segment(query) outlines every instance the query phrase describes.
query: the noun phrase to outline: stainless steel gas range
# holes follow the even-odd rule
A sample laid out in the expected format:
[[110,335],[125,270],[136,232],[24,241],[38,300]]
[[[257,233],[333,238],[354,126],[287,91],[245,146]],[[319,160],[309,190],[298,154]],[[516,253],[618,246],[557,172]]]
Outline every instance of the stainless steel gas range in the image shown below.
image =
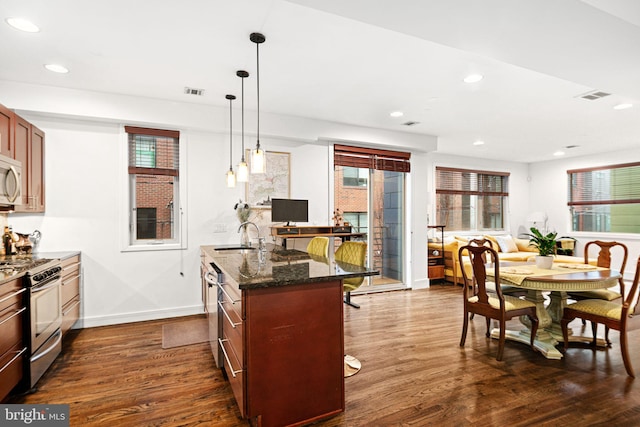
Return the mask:
[[26,306],[30,322],[26,322],[25,341],[28,347],[29,363],[26,363],[25,381],[24,388],[32,389],[40,378],[61,352],[62,344],[62,336],[60,328],[62,323],[61,300],[61,262],[57,259],[40,258],[35,256],[27,256],[7,257],[0,261],[0,271],[6,272],[25,273],[23,281],[28,293]]

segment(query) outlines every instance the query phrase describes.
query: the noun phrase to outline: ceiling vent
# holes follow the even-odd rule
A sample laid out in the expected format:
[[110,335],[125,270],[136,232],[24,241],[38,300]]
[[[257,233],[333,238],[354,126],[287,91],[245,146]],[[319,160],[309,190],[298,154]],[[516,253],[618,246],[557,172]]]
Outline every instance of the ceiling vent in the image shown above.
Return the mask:
[[584,94],[578,95],[580,98],[588,100],[596,100],[610,95],[610,93],[608,93],[601,91],[592,91]]
[[184,93],[189,95],[202,96],[204,92],[204,89],[200,89],[185,87],[184,89]]
[[420,122],[414,121],[409,121],[402,123],[402,125],[407,126],[412,126],[420,124]]

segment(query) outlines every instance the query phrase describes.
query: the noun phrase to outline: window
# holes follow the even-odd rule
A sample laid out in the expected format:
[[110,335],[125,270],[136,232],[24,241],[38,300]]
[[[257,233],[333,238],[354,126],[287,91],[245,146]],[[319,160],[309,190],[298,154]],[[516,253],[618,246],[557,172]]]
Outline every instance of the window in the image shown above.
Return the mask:
[[568,183],[569,205],[571,214],[573,231],[640,233],[640,224],[637,220],[640,216],[640,163],[631,163],[567,171]]
[[345,167],[342,169],[343,177],[343,186],[362,187],[366,187],[368,184],[368,175],[369,173],[367,169],[358,168],[352,167]]
[[128,142],[128,164],[130,203],[129,223],[130,245],[141,245],[171,243],[177,243],[179,235],[178,224],[176,220],[178,216],[179,198],[179,165],[180,161],[179,132],[155,129],[150,129],[125,126]]
[[463,231],[486,231],[505,230],[505,214],[508,198],[508,181],[509,173],[436,167],[436,221],[438,225],[445,225],[448,230]]

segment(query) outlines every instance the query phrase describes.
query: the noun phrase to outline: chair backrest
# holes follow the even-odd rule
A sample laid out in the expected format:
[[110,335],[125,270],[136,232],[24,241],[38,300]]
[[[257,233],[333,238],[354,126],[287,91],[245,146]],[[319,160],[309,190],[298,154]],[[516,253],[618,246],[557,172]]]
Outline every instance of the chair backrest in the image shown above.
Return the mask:
[[[349,241],[344,241],[338,248],[335,253],[335,260],[364,267],[366,265],[367,247],[367,242]],[[360,277],[356,278],[352,278],[344,279],[344,283],[353,286],[360,286],[364,280],[364,277]]]
[[[599,251],[597,259],[597,266],[605,268],[612,268],[619,271],[622,276],[624,272],[626,266],[628,255],[628,249],[626,245],[622,243],[614,241],[604,241],[594,240],[596,241],[591,241],[585,244],[584,253],[584,263],[589,264],[589,249],[593,247],[598,247]],[[616,246],[621,254],[621,262],[619,268],[612,267],[612,248],[616,248]],[[619,280],[621,295],[622,293],[624,299],[625,291],[625,285],[621,276]]]
[[328,237],[320,237],[316,236],[318,237],[313,237],[310,241],[307,246],[307,253],[320,256],[328,257],[328,253],[329,239]]
[[[623,302],[622,307],[621,319],[627,318],[629,314],[634,312],[638,303],[639,296],[638,294],[638,290],[640,279],[640,257],[639,255],[636,265],[636,269],[632,285],[627,294]],[[632,310],[631,312],[628,310]]]
[[501,309],[504,309],[504,298],[500,287],[499,268],[499,259],[496,251],[490,247],[483,245],[478,246],[469,244],[460,248],[458,254],[460,265],[463,265],[463,257],[469,257],[471,263],[472,277],[469,277],[467,272],[463,267],[462,272],[465,283],[473,285],[467,286],[463,286],[463,293],[465,300],[473,296],[478,296],[478,303],[488,305],[489,296],[487,288],[487,276],[486,265],[487,261],[493,265],[493,274],[496,285],[491,294],[492,297],[497,296],[500,301]]

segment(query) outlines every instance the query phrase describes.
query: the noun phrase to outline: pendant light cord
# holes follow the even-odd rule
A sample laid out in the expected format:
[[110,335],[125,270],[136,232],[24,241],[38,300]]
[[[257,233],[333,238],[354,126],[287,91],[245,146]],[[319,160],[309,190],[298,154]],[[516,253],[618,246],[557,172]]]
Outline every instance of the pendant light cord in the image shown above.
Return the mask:
[[230,170],[232,170],[232,163],[233,165],[232,158],[232,98],[229,98],[230,110],[230,156]]
[[241,138],[242,149],[241,158],[241,162],[245,162],[245,157],[244,130],[244,77],[241,77],[241,131],[242,129]]
[[256,43],[256,56],[257,60],[256,61],[257,65],[256,69],[257,93],[257,143],[256,150],[260,149],[260,78],[259,47],[259,43]]

